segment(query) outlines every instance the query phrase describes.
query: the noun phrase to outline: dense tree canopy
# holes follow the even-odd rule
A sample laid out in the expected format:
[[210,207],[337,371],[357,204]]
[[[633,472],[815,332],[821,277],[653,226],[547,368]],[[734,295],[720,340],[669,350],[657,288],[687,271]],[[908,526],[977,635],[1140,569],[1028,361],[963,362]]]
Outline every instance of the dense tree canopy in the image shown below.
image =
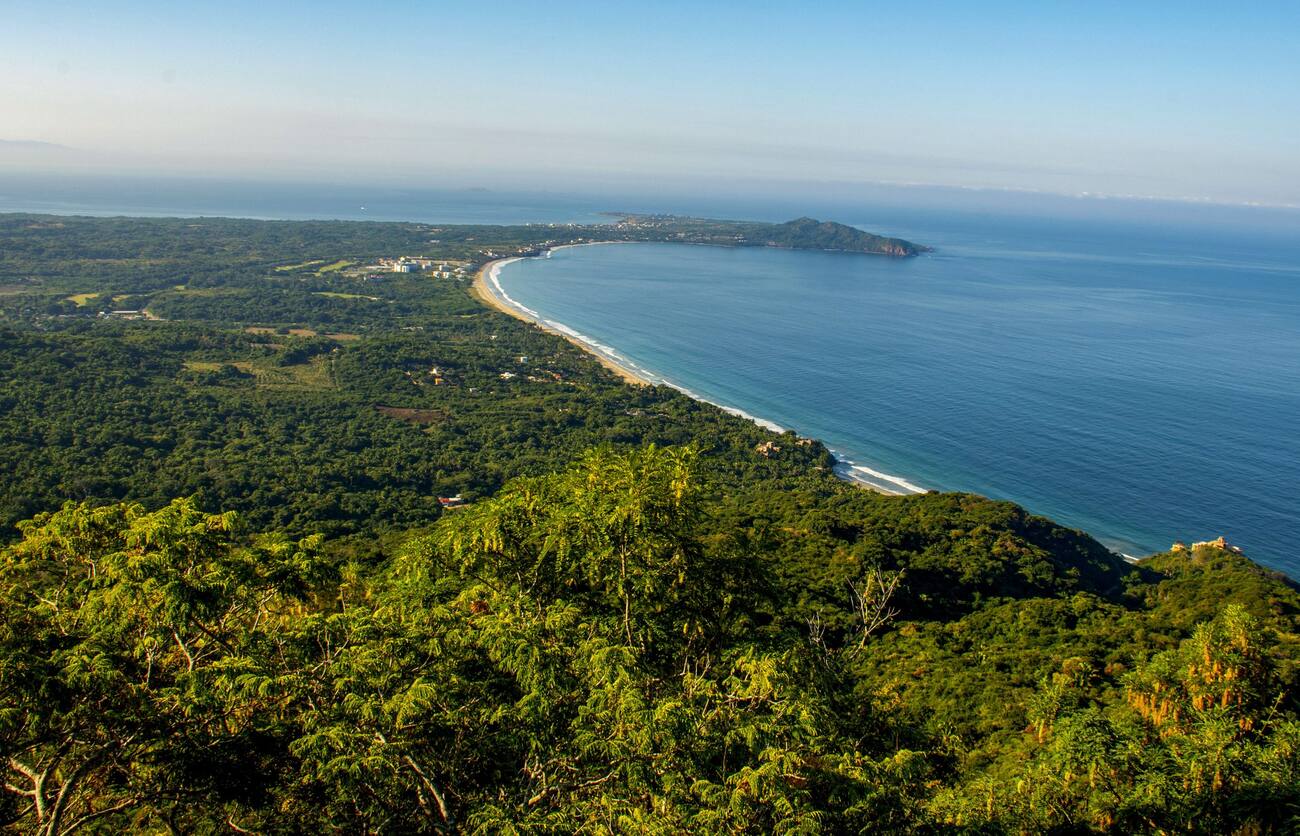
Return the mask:
[[[906,569],[884,622],[872,621],[851,594],[800,622],[803,567],[774,572],[779,547],[726,533],[700,479],[695,450],[649,448],[625,454],[593,450],[560,475],[524,478],[407,542],[390,562],[372,571],[323,560],[320,539],[249,534],[233,513],[207,514],[181,499],[151,513],[138,505],[71,505],[27,523],[0,563],[0,694],[0,742],[8,757],[6,814],[17,827],[62,834],[99,821],[98,828],[518,832],[878,832],[949,826],[1017,832],[1062,828],[1218,832],[1245,824],[1280,833],[1296,823],[1300,730],[1291,689],[1295,658],[1270,619],[1232,604],[1170,648],[1147,658],[1129,630],[1156,628],[1160,608],[1112,606],[1081,592],[1060,600],[1135,661],[1132,670],[1098,670],[1086,656],[1068,657],[1027,692],[1004,752],[972,769],[972,746],[953,728],[926,727],[887,697],[892,638],[926,631],[925,608],[908,603]],[[1136,588],[1160,599],[1177,581],[1153,571]],[[911,674],[932,700],[946,689],[937,671]]]

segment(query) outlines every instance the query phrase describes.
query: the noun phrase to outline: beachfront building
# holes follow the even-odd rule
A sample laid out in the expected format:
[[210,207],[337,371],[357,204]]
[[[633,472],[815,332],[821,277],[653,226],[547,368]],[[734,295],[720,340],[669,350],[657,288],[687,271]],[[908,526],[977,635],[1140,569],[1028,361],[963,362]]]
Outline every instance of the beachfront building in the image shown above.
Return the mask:
[[411,273],[423,270],[435,270],[440,266],[438,261],[431,258],[419,256],[400,256],[391,258],[385,257],[378,260],[377,267],[393,272],[406,273]]

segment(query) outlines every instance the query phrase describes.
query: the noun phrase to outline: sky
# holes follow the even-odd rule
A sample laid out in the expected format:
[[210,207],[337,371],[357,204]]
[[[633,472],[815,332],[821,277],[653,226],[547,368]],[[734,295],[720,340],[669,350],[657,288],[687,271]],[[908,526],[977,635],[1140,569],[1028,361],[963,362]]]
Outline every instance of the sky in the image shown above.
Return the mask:
[[1105,2],[965,3],[567,2],[168,2],[0,0],[0,170],[140,173],[295,180],[575,188],[597,183],[895,183],[1300,206],[1300,2]]

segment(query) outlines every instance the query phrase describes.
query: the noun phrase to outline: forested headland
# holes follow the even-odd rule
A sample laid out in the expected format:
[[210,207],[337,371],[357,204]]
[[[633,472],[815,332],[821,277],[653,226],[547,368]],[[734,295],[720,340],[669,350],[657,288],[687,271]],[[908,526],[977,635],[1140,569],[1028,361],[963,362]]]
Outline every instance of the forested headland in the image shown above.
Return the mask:
[[628,240],[663,240],[724,246],[752,246],[803,249],[908,257],[927,252],[931,248],[902,239],[881,236],[839,223],[803,217],[781,224],[648,215],[615,215],[619,219],[613,228],[626,236]]
[[[15,832],[157,832],[1240,833],[1294,832],[1300,823],[1297,586],[1234,552],[1208,544],[1127,563],[1090,538],[1011,504],[960,493],[886,497],[835,480],[828,452],[817,441],[773,433],[664,387],[628,387],[569,343],[480,305],[467,291],[474,268],[488,259],[626,230],[181,219],[94,219],[4,214],[0,219],[0,731],[5,776],[0,822]],[[371,269],[401,255],[435,262],[420,273]]]

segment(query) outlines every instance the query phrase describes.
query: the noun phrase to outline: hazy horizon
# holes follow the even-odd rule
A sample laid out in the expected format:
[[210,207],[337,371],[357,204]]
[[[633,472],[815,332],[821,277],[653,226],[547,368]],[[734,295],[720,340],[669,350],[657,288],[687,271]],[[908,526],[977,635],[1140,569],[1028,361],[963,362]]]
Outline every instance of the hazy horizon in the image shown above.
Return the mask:
[[617,178],[585,183],[567,182],[558,187],[487,178],[335,181],[309,178],[300,180],[172,174],[22,172],[0,168],[0,212],[93,216],[222,217],[274,220],[359,220],[438,223],[604,223],[610,213],[654,213],[775,222],[806,216],[849,223],[869,231],[924,236],[912,226],[930,213],[1114,225],[1218,234],[1233,230],[1239,234],[1292,238],[1300,225],[1300,208],[1161,199],[1085,197],[1019,190],[833,182],[762,182],[699,178],[688,184],[673,182],[640,183]]
[[830,3],[811,14],[790,4],[664,4],[632,11],[586,2],[550,7],[324,3],[305,5],[203,4],[160,12],[145,2],[90,4],[80,1],[12,7],[2,36],[6,119],[0,127],[0,171],[579,190],[605,186],[671,188],[709,180],[772,190],[807,184],[910,185],[1300,207],[1300,111],[1280,105],[1300,87],[1300,52],[1293,48],[1300,10],[1266,2],[1230,14],[1180,4],[1032,6],[998,2],[973,10],[937,2],[899,10]]

